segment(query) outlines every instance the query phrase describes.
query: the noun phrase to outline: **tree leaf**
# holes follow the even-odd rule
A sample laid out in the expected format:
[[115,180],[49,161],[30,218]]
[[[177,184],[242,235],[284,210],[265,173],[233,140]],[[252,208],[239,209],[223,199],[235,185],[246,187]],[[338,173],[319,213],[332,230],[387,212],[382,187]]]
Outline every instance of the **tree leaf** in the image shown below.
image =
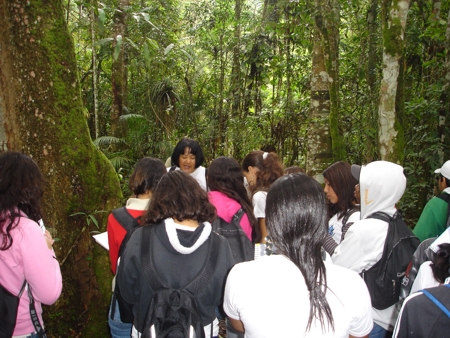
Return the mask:
[[150,38],[147,38],[147,41],[149,45],[149,47],[153,47],[154,50],[159,50],[159,46],[157,42],[157,41],[154,40]]
[[108,146],[113,144],[117,144],[124,143],[124,141],[123,139],[111,136],[102,136],[100,137],[95,139],[93,142],[97,147],[104,146]]
[[127,37],[125,39],[135,50],[140,51],[139,47],[130,39]]
[[186,55],[191,62],[194,62],[194,60],[192,56],[186,51],[184,49],[180,49],[182,53]]
[[95,225],[98,229],[99,228],[98,223],[98,222],[95,217],[91,214],[88,215],[88,216]]
[[113,58],[114,62],[115,61],[118,59],[120,52],[122,41],[122,37],[121,35],[117,35],[116,40],[116,45],[114,49]]
[[114,38],[103,38],[105,39],[98,40],[95,44],[96,46],[99,45],[103,45],[110,42],[114,40]]
[[164,55],[166,55],[173,49],[175,45],[173,43],[169,45],[164,49]]

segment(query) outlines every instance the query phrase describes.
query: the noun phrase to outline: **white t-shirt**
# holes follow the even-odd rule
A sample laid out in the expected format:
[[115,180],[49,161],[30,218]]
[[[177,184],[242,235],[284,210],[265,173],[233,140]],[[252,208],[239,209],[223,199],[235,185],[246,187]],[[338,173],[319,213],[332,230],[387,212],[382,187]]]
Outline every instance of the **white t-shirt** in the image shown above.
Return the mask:
[[[340,219],[339,220],[337,214],[335,214],[329,221],[329,232],[330,234],[338,245],[341,241],[343,223],[344,216]],[[360,220],[360,212],[356,211],[348,218],[347,223],[347,224],[352,223],[353,223]]]
[[[197,167],[194,172],[190,173],[190,174],[199,184],[203,190],[207,191],[206,176],[206,168],[202,166]],[[168,169],[167,167],[167,172],[170,172],[171,167],[169,167]],[[175,170],[182,170],[178,167],[175,167]]]
[[410,294],[412,294],[423,289],[438,286],[441,284],[434,278],[433,273],[431,267],[431,261],[427,261],[421,264],[416,277],[413,283]]
[[257,219],[260,218],[265,218],[265,210],[266,204],[267,192],[265,191],[258,191],[253,195],[252,199],[252,203],[254,210],[254,214]]
[[282,255],[263,256],[258,260],[238,264],[233,267],[228,277],[225,291],[224,310],[231,318],[242,320],[246,331],[246,338],[258,337],[265,338],[301,336],[305,331],[304,337],[343,337],[348,338],[349,334],[356,336],[363,336],[371,332],[373,324],[371,302],[367,288],[363,280],[355,273],[351,271],[326,262],[326,272],[328,289],[326,293],[327,300],[331,308],[334,321],[334,332],[329,328],[325,327],[326,332],[322,333],[320,322],[314,319],[309,332],[305,332],[310,309],[309,295],[303,276],[298,268],[292,262]]

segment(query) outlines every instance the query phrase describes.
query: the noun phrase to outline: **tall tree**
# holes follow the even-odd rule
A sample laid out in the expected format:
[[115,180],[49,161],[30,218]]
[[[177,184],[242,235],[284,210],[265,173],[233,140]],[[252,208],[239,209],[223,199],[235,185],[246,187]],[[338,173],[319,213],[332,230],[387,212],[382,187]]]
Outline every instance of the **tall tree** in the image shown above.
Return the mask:
[[382,17],[383,55],[383,76],[380,91],[379,118],[379,138],[380,154],[382,159],[402,163],[404,154],[404,135],[403,128],[401,124],[404,100],[402,91],[403,85],[403,79],[400,75],[402,71],[400,61],[404,54],[405,43],[404,36],[410,0],[383,0],[381,13]]
[[339,129],[339,109],[340,104],[339,95],[339,43],[340,39],[339,34],[340,10],[339,1],[335,0],[315,0],[315,19],[316,25],[320,32],[323,42],[325,56],[326,68],[329,78],[330,108],[330,130],[332,141],[333,156],[335,160],[343,160],[347,156],[343,142],[342,133]]
[[116,137],[123,137],[125,133],[125,126],[120,124],[120,117],[126,114],[127,104],[127,87],[128,83],[127,66],[127,53],[125,47],[125,38],[127,31],[127,11],[130,4],[130,0],[120,0],[114,15],[114,32],[112,76],[112,90],[113,100],[111,110],[111,134]]
[[45,309],[45,313],[53,314],[46,318],[46,328],[52,336],[66,336],[72,331],[76,336],[81,330],[86,337],[108,336],[105,321],[111,290],[111,275],[106,251],[93,243],[90,231],[104,229],[104,225],[97,229],[93,218],[98,210],[109,210],[120,202],[121,194],[118,178],[109,162],[101,152],[96,149],[91,141],[83,112],[73,44],[68,32],[64,16],[63,3],[58,0],[22,0],[14,1],[0,0],[0,118],[0,142],[3,150],[17,150],[29,155],[36,160],[47,181],[46,191],[44,195],[44,222],[54,237],[61,238],[53,247],[60,262],[64,281],[63,293],[56,305]]
[[332,160],[331,138],[329,125],[330,105],[329,76],[326,70],[323,48],[323,42],[320,37],[320,33],[316,30],[313,37],[314,45],[312,55],[311,88],[311,95],[310,114],[312,121],[308,130],[308,149],[306,165],[306,170],[308,174],[312,176],[322,184],[323,180],[322,172],[331,164]]

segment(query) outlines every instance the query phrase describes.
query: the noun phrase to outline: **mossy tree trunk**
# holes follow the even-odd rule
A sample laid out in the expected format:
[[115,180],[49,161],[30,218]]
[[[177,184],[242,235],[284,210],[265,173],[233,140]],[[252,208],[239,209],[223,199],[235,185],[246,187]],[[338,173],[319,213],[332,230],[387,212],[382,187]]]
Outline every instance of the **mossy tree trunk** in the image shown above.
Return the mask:
[[378,115],[379,88],[380,68],[380,41],[379,20],[377,14],[379,10],[378,0],[370,0],[370,6],[367,12],[368,48],[366,77],[369,90],[370,99],[367,108],[366,117],[362,126],[367,132],[364,134],[365,142],[364,142],[366,150],[364,154],[364,158],[363,163],[368,163],[378,158],[379,150],[377,133]]
[[[63,277],[63,292],[57,303],[44,309],[44,319],[50,337],[84,336],[89,337],[103,337],[108,335],[106,319],[108,304],[111,294],[111,274],[106,251],[93,242],[90,232],[94,230],[103,231],[107,213],[93,213],[102,210],[110,210],[120,204],[121,192],[117,176],[107,159],[92,143],[83,113],[73,43],[68,33],[61,1],[55,0],[0,0],[0,142],[3,150],[17,150],[34,157],[47,181],[44,197],[44,221],[52,236],[61,239],[55,243],[54,248],[61,265]],[[100,230],[93,223],[87,224],[85,216],[69,216],[78,212],[97,216]]]
[[378,134],[379,138],[380,154],[382,159],[394,162],[402,163],[404,155],[404,135],[401,123],[403,111],[403,96],[402,94],[403,84],[401,76],[400,61],[403,57],[405,44],[404,39],[404,35],[409,5],[409,0],[382,0],[382,12],[383,54],[383,74],[380,91],[380,98],[378,118],[379,130]]
[[311,122],[308,131],[308,146],[306,166],[306,170],[309,175],[314,177],[320,183],[324,182],[322,172],[333,162],[332,154],[330,128],[329,123],[330,107],[329,76],[326,70],[322,41],[320,37],[320,33],[316,30],[313,37],[314,41],[312,56],[311,87],[311,99],[310,110]]
[[346,156],[346,152],[342,134],[343,134],[339,127],[339,109],[340,105],[339,94],[339,40],[340,6],[338,0],[315,0],[315,23],[322,37],[326,68],[329,79],[328,78],[330,101],[329,126],[332,142],[333,160],[345,160]]
[[113,53],[112,76],[112,95],[113,97],[111,111],[111,135],[116,137],[123,138],[126,132],[125,124],[120,122],[120,117],[127,114],[127,87],[128,81],[127,66],[128,60],[125,41],[125,37],[127,33],[127,25],[126,21],[128,8],[130,4],[130,0],[119,0],[118,6],[114,15],[114,34]]
[[446,158],[448,158],[449,154],[448,148],[445,152],[445,140],[447,115],[450,107],[449,101],[450,83],[450,9],[449,11],[447,21],[446,33],[445,44],[445,60],[443,72],[444,78],[444,85],[443,85],[440,97],[439,118],[439,123],[438,132],[442,148],[439,153],[440,159],[440,163],[444,163]]

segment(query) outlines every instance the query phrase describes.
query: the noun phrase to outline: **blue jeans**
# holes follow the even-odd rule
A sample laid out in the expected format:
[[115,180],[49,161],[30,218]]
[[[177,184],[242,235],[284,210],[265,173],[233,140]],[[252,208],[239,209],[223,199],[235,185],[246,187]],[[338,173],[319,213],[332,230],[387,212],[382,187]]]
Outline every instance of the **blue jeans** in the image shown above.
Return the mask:
[[387,330],[382,327],[374,322],[373,324],[373,328],[369,335],[369,338],[383,338],[386,336]]
[[111,336],[114,338],[130,338],[131,336],[132,323],[125,323],[121,322],[120,317],[120,312],[118,303],[116,300],[114,316],[112,320],[111,318],[112,302],[111,300],[110,308],[108,314],[108,323],[110,330]]

